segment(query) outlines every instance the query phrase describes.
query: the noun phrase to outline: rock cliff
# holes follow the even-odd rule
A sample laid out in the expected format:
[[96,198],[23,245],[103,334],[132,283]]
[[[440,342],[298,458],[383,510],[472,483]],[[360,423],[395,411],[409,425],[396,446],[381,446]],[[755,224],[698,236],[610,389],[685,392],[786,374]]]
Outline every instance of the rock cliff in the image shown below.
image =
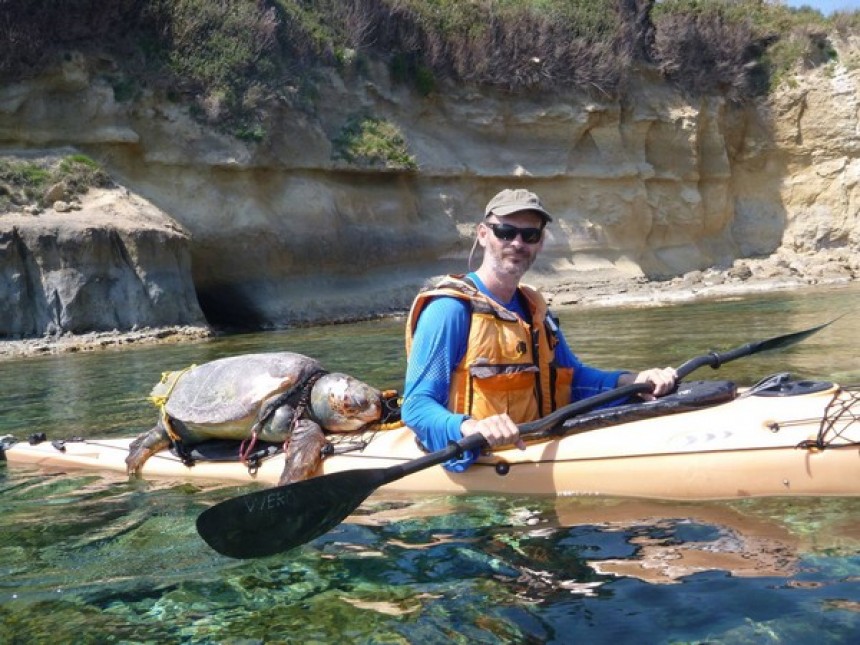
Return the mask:
[[[823,251],[842,253],[836,265],[847,278],[856,277],[860,195],[859,72],[836,63],[801,74],[757,108],[732,106],[719,96],[690,101],[643,69],[627,101],[602,103],[576,94],[522,95],[452,86],[425,98],[391,82],[385,69],[372,67],[360,76],[331,74],[317,84],[316,109],[286,101],[270,114],[263,142],[245,143],[201,126],[183,107],[150,93],[132,102],[118,102],[97,67],[106,63],[71,54],[55,73],[0,88],[0,146],[9,150],[72,146],[95,158],[131,193],[115,192],[117,198],[140,206],[139,228],[133,233],[111,228],[108,218],[0,215],[5,301],[19,304],[0,320],[0,336],[202,321],[195,294],[207,319],[214,324],[265,327],[367,316],[405,308],[424,277],[465,267],[473,228],[487,200],[503,186],[526,186],[538,192],[555,217],[542,259],[530,278],[540,284],[619,277],[666,278],[712,267],[728,269],[740,258],[778,255],[786,266],[797,257]],[[332,142],[346,121],[365,112],[399,125],[418,164],[416,171],[376,171],[358,168],[336,159]],[[854,47],[841,42],[839,60],[850,60]],[[165,213],[157,222],[146,214]]]

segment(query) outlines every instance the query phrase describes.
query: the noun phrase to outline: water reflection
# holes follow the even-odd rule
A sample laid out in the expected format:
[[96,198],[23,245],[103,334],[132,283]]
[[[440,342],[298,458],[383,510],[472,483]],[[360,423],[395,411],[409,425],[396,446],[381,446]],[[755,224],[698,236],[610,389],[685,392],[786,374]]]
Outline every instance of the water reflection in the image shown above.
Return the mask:
[[[721,570],[740,577],[790,577],[798,572],[802,555],[814,551],[852,555],[860,548],[859,500],[745,500],[741,502],[708,502],[686,503],[628,499],[582,498],[563,498],[539,501],[526,498],[507,508],[508,516],[494,518],[494,538],[525,557],[530,566],[543,558],[535,554],[547,551],[546,543],[560,540],[566,549],[581,547],[585,563],[600,574],[638,578],[651,583],[676,583],[685,577],[708,570]],[[433,498],[423,501],[408,501],[406,496],[379,495],[350,520],[354,524],[395,527],[399,532],[420,517],[427,524],[440,523],[460,512],[464,503],[462,498]],[[435,529],[426,542],[389,537],[386,542],[403,548],[423,549],[457,540],[453,534]],[[526,566],[524,577],[540,579],[538,587],[574,590],[592,596],[594,584],[581,588],[565,580],[554,580],[546,574],[538,576]],[[788,507],[805,521],[797,526],[784,516]],[[595,533],[601,533],[600,546],[594,544]],[[467,503],[479,504],[479,498],[472,496]]]

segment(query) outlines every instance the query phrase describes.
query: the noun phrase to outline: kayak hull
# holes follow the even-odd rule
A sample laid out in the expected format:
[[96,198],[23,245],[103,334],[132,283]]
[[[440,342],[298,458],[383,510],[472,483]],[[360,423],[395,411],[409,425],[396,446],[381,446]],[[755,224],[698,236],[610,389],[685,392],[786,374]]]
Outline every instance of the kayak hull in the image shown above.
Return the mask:
[[[452,473],[438,466],[425,469],[388,484],[385,489],[405,492],[526,494],[564,496],[610,496],[684,500],[720,499],[771,496],[859,496],[860,488],[860,405],[857,391],[832,386],[821,391],[785,397],[742,396],[727,403],[690,412],[635,421],[587,431],[529,445],[526,450],[508,449],[484,456],[464,473]],[[130,438],[69,441],[57,447],[48,441],[36,445],[20,442],[5,449],[9,464],[29,464],[52,469],[79,469],[124,473]],[[253,474],[239,462],[198,462],[190,468],[168,451],[149,458],[140,475],[145,479],[205,480],[210,482],[276,485],[283,468],[282,455],[264,460]],[[325,458],[318,475],[355,469],[393,467],[423,455],[410,429],[401,428],[364,435],[367,446]],[[808,446],[826,425],[829,435],[823,435],[823,449]],[[843,410],[840,417],[834,419],[833,409]]]

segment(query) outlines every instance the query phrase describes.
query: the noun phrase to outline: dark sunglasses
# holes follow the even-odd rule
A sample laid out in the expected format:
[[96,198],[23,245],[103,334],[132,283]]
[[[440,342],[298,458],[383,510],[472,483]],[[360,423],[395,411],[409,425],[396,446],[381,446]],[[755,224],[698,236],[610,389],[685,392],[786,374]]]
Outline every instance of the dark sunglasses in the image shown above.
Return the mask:
[[496,238],[503,241],[513,241],[519,233],[524,243],[529,244],[535,244],[539,242],[542,236],[543,229],[531,227],[523,228],[517,227],[510,224],[502,223],[484,222],[493,232]]

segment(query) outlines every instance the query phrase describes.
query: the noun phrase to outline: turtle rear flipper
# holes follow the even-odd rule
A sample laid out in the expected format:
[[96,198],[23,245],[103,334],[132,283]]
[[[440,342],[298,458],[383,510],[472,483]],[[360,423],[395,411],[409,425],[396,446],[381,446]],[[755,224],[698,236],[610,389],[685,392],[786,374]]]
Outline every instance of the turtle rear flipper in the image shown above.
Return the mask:
[[127,472],[129,476],[138,476],[145,462],[154,454],[169,447],[170,443],[169,435],[160,422],[148,431],[141,434],[129,444],[129,454],[125,460],[127,467]]
[[278,483],[279,486],[308,479],[318,468],[322,460],[322,450],[328,440],[318,424],[306,419],[300,419],[296,423],[285,454],[285,466]]

